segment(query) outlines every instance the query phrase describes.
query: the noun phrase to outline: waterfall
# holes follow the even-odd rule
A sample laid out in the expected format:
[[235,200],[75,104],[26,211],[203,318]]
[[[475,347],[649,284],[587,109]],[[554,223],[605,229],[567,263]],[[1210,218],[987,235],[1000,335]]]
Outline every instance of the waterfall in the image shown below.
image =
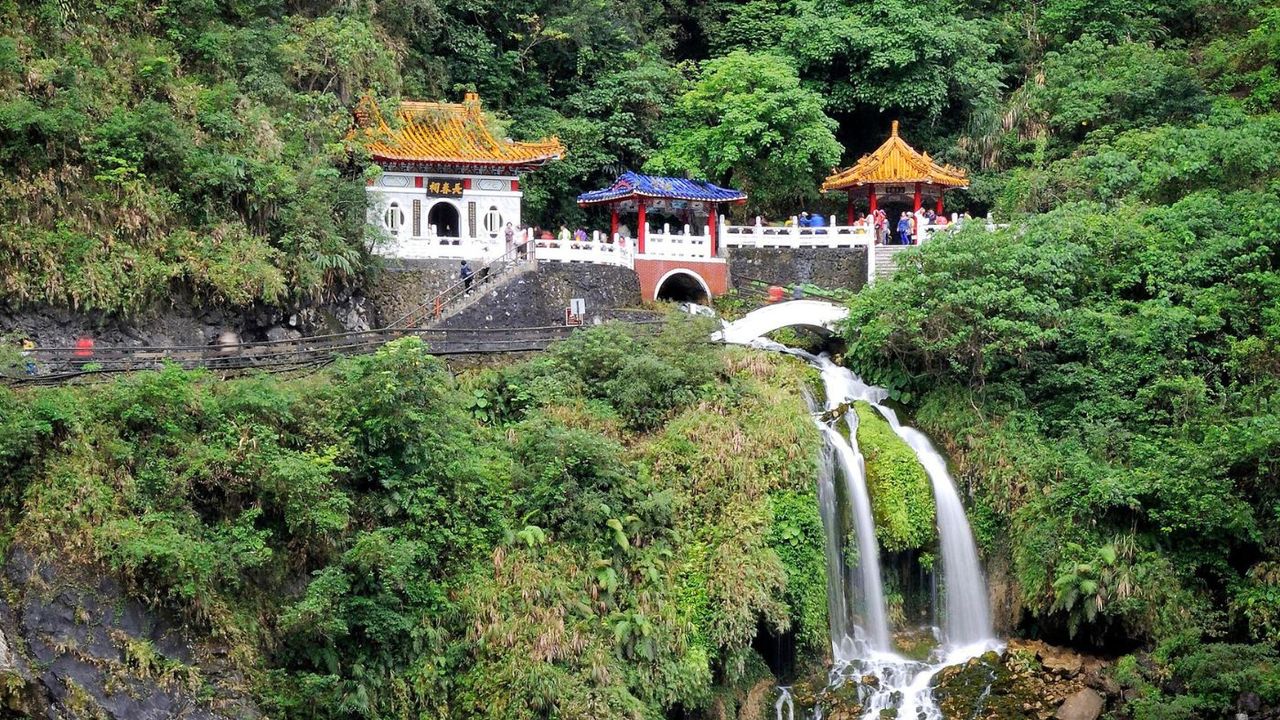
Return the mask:
[[[942,456],[923,433],[900,422],[895,411],[883,404],[889,394],[884,389],[868,385],[848,370],[835,364],[827,356],[811,357],[822,372],[828,394],[827,405],[829,409],[850,401],[866,401],[883,416],[897,435],[911,448],[930,480],[936,504],[937,527],[942,558],[944,639],[949,648],[957,648],[992,640],[993,634],[986,585],[978,558],[976,546],[964,509]],[[856,431],[856,419],[849,423]],[[833,390],[838,399],[832,400]],[[847,415],[856,417],[851,410]]]
[[[871,386],[825,356],[816,356],[762,339],[750,343],[758,348],[785,352],[803,358],[820,370],[827,396],[825,406],[829,412],[854,401],[865,401],[884,417],[896,434],[910,447],[929,477],[935,500],[941,560],[942,608],[934,610],[943,619],[942,645],[927,664],[897,656],[890,647],[874,523],[866,487],[864,461],[857,442],[857,415],[850,409],[844,413],[849,432],[847,437],[825,422],[817,420],[826,443],[819,470],[818,493],[825,533],[828,597],[831,637],[835,662],[831,681],[834,688],[867,674],[880,678],[879,688],[859,690],[865,720],[876,720],[884,710],[896,711],[896,717],[914,720],[941,720],[941,713],[932,696],[931,681],[938,671],[1000,646],[993,634],[986,587],[970,525],[944,459],[924,434],[901,423],[893,409],[884,404],[889,394],[884,389]],[[845,560],[836,481],[837,470],[843,479],[860,554],[856,574]],[[781,720],[783,707],[791,708],[791,696],[785,690],[776,707]]]
[[855,637],[850,621],[853,611],[846,590],[839,511],[834,481],[835,472],[832,445],[828,442],[820,458],[817,491],[824,534],[829,631],[834,656],[840,657],[844,652],[843,645]]
[[794,704],[789,687],[779,686],[779,696],[775,704],[775,708],[776,720],[795,720],[794,708]]

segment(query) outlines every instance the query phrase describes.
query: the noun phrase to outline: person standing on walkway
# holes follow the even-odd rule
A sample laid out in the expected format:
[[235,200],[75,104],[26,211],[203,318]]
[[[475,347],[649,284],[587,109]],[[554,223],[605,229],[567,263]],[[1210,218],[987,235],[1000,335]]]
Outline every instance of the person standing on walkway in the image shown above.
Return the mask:
[[467,260],[461,260],[460,277],[464,284],[464,294],[470,294],[472,289],[473,277],[473,270],[469,265]]
[[503,230],[506,246],[506,251],[509,255],[515,247],[515,230],[512,223],[508,222]]
[[34,342],[29,337],[22,339],[21,348],[21,354],[23,358],[24,366],[26,373],[33,376],[37,374],[37,368],[33,357],[36,346]]
[[900,244],[905,245],[911,244],[911,221],[909,213],[903,212],[897,225],[897,230],[899,237]]

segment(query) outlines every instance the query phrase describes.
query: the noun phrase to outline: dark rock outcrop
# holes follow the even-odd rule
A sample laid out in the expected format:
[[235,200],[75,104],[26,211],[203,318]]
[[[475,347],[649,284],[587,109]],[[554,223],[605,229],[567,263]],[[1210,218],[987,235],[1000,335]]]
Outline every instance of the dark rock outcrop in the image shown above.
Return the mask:
[[[992,720],[1094,720],[1106,706],[1108,694],[1116,688],[1108,676],[1106,664],[1099,659],[1036,641],[1011,640],[1003,653],[989,652],[966,663],[942,669],[933,679],[933,691],[945,717],[961,717]],[[1097,705],[1093,715],[1087,714]]]
[[375,327],[371,305],[362,294],[346,294],[329,302],[293,307],[257,306],[242,310],[232,310],[200,305],[178,298],[169,307],[153,308],[128,318],[97,311],[74,311],[68,308],[46,306],[9,309],[0,306],[0,335],[28,338],[42,347],[71,347],[79,337],[89,336],[100,346],[150,347],[203,346],[218,344],[224,336],[233,336],[244,342],[365,330]]
[[0,629],[4,652],[0,654],[1,695],[7,708],[21,716],[39,718],[92,718],[116,720],[159,720],[172,717],[187,720],[246,720],[261,717],[245,690],[243,681],[217,649],[192,643],[177,624],[126,596],[117,582],[109,576],[42,561],[19,545],[11,553],[4,572],[4,592],[0,598]]

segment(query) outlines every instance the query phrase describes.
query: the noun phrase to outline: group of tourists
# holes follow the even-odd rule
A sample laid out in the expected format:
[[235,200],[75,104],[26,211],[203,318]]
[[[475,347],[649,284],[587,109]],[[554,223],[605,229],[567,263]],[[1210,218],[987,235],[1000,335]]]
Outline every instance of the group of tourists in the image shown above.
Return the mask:
[[[870,222],[874,225],[876,242],[883,245],[908,245],[917,244],[921,227],[945,228],[953,221],[944,214],[940,214],[931,209],[921,209],[914,212],[906,211],[901,212],[895,226],[891,228],[888,213],[882,209],[877,210],[865,216],[860,214],[855,219],[855,223]],[[965,213],[957,221],[969,218],[969,214]]]
[[797,219],[797,223],[798,227],[813,228],[820,228],[826,226],[826,219],[820,214],[816,213],[811,215],[807,212],[801,212]]

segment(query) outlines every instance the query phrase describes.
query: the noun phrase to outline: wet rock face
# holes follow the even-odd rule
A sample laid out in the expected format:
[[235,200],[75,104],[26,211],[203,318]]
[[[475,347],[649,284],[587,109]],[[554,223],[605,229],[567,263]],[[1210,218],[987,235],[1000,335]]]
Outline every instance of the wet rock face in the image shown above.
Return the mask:
[[1106,673],[1106,665],[1100,660],[1039,642],[1012,640],[1003,653],[989,652],[964,664],[943,669],[934,678],[933,691],[945,717],[960,717],[990,720],[1096,720],[1104,710],[1115,684]]
[[0,697],[9,708],[35,718],[106,718],[112,720],[156,720],[171,718],[190,720],[251,719],[260,715],[244,694],[240,678],[209,649],[192,645],[177,626],[124,596],[116,581],[38,562],[20,546],[13,551],[4,570],[5,591],[0,597],[0,626],[3,630],[4,651],[0,656]]

